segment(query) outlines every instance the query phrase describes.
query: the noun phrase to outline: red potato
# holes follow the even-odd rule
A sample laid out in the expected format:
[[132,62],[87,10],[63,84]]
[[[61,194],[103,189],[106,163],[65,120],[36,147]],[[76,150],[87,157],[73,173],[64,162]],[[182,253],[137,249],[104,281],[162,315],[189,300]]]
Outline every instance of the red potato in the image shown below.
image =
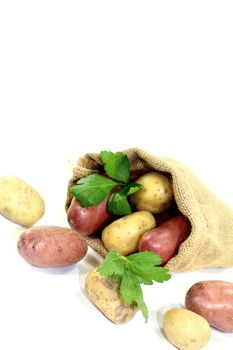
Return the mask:
[[139,245],[139,251],[152,251],[161,257],[163,264],[165,263],[176,254],[180,244],[187,238],[190,232],[191,228],[190,222],[185,216],[179,215],[180,216],[173,217],[169,219],[160,226],[144,233],[140,240]]
[[86,236],[92,235],[104,227],[110,220],[111,216],[107,208],[107,202],[111,194],[109,194],[101,203],[97,205],[84,208],[81,205],[79,201],[73,198],[70,206],[67,212],[67,217],[70,227],[75,230],[79,232],[81,235]]
[[200,315],[207,320],[210,325],[224,332],[233,332],[233,283],[219,280],[210,280],[196,283],[189,289],[186,295],[185,302],[185,307],[190,310]]
[[21,234],[18,241],[18,250],[21,256],[30,264],[40,267],[59,267],[74,264],[81,260],[87,254],[87,243],[83,237],[75,231],[68,228],[53,226],[36,226],[26,230],[26,231]]

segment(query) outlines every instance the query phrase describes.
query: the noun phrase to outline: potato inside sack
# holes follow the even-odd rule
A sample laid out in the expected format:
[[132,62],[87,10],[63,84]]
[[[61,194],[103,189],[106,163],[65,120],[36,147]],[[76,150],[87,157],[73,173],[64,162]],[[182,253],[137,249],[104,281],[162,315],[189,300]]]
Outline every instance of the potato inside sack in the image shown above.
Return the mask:
[[107,195],[103,201],[100,204],[87,207],[82,207],[79,201],[73,198],[70,206],[67,212],[67,216],[68,222],[71,228],[75,230],[84,236],[88,236],[93,234],[97,232],[105,226],[111,219],[111,215],[108,210],[107,206],[107,202],[110,196],[111,195]]
[[156,224],[154,217],[151,213],[142,210],[128,215],[114,221],[109,225],[105,227],[102,233],[102,240],[105,247],[108,251],[114,250],[118,251],[122,255],[127,255],[132,253],[138,251],[138,247],[140,239],[144,232],[153,228],[157,225]]
[[179,216],[172,217],[167,220],[158,227],[150,230],[144,233],[141,237],[139,243],[139,251],[152,251],[161,257],[163,264],[170,260],[178,251],[180,245],[189,235],[191,230],[191,226],[189,220],[185,217],[181,215],[177,215]]
[[173,190],[172,183],[169,177],[159,172],[151,172],[143,175],[136,180],[136,182],[142,185],[142,189],[141,189],[131,196],[130,195],[130,200],[137,210],[146,210],[154,214],[157,214],[165,211],[171,205],[173,198]]

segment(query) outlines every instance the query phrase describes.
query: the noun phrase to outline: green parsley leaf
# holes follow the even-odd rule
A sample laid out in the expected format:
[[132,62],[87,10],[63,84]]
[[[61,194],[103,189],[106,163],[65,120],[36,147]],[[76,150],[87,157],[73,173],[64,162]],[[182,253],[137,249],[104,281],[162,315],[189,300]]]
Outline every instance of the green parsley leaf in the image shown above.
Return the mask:
[[171,277],[168,270],[162,267],[157,267],[154,265],[159,265],[162,263],[162,259],[151,251],[144,251],[146,252],[136,253],[129,256],[128,257],[129,262],[130,260],[131,266],[131,271],[136,274],[139,278],[140,279],[140,283],[149,284],[153,284],[153,281],[159,282],[163,282],[167,280]]
[[129,181],[130,171],[130,165],[129,160],[127,156],[121,152],[114,153],[109,151],[103,151],[99,154],[104,164],[104,168],[107,175],[112,178],[121,182],[126,183]]
[[88,176],[83,178],[82,178],[74,185],[70,188],[70,192],[74,197],[80,201],[82,207],[87,207],[92,205],[96,205],[102,202],[108,193],[112,191],[115,187],[119,185],[119,184],[110,179],[97,174],[92,174]]
[[120,292],[123,298],[127,304],[131,304],[136,302],[139,308],[140,308],[145,319],[148,320],[148,310],[143,298],[143,295],[141,287],[134,275],[130,270],[126,270],[121,282],[120,288]]
[[126,257],[121,255],[116,251],[112,251],[107,254],[105,259],[99,267],[98,270],[102,275],[120,279],[120,292],[125,302],[129,304],[136,303],[141,310],[143,315],[146,320],[148,319],[148,312],[147,307],[144,301],[141,286],[141,284],[153,284],[153,281],[160,282],[164,282],[171,278],[169,270],[162,267],[157,267],[161,262],[161,258],[152,252],[148,251],[132,254]]
[[129,183],[129,184],[125,186],[116,192],[112,194],[108,201],[108,208],[111,213],[115,215],[127,215],[131,213],[132,211],[129,203],[127,197],[142,188],[142,185],[137,183]]
[[117,252],[113,250],[114,251],[110,251],[105,258],[104,262],[99,266],[98,270],[101,274],[105,276],[114,277],[118,276],[120,278],[124,275],[125,271],[125,264],[124,257],[120,258],[120,256]]

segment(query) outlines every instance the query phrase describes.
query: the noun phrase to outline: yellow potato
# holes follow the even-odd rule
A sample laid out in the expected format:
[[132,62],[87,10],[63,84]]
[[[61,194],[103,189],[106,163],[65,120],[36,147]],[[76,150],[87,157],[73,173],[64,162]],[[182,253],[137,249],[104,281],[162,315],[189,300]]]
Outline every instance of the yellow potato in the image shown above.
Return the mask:
[[206,346],[209,340],[210,336],[210,327],[208,323],[204,318],[197,314],[191,311],[185,309],[179,308],[174,308],[167,311],[164,316],[163,323],[163,327],[164,333],[167,339],[176,347],[181,350],[197,350],[201,349]]
[[119,292],[119,281],[111,278],[100,275],[97,268],[88,273],[85,282],[85,289],[87,294],[89,298],[93,303],[107,318],[113,322],[118,324],[125,323],[131,320],[134,316],[138,309],[136,304],[129,305],[124,302]]
[[141,237],[146,231],[151,229],[155,227],[156,223],[154,218],[152,214],[146,211],[140,211],[133,213],[116,220],[109,225],[105,227],[102,233],[102,240],[104,245],[108,251],[115,250],[119,252],[120,254],[125,256],[137,251],[138,250],[139,241]]
[[152,172],[144,174],[135,181],[143,186],[143,188],[130,196],[131,203],[135,206],[137,210],[146,210],[154,214],[156,214],[165,211],[170,205],[173,199],[173,189],[171,181],[168,177],[159,172]]
[[38,192],[33,188],[22,180],[14,176],[6,176],[0,178],[0,213],[10,220],[14,222],[23,226],[30,227],[40,219],[44,214],[45,207],[44,202],[42,198]]

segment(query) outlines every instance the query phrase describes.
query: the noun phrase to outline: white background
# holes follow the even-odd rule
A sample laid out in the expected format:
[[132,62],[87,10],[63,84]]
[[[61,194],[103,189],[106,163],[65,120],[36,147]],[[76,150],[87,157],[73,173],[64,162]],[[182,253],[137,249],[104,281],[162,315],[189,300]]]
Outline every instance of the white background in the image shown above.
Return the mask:
[[[233,66],[233,1],[50,1],[23,1],[0,0],[0,175],[16,175],[34,186],[46,200],[46,213],[38,224],[67,226],[64,206],[67,184],[77,157],[90,151],[95,152],[106,149],[116,151],[135,146],[142,148],[156,155],[163,155],[174,158],[185,164],[216,194],[233,208],[232,166]],[[101,260],[90,248],[86,259],[75,266],[61,269],[45,270],[32,267],[20,258],[17,252],[17,240],[23,228],[0,217],[0,274],[1,278],[0,297],[0,349],[37,350],[41,349],[74,350],[84,346],[89,348],[118,349],[155,347],[159,349],[173,349],[160,332],[161,322],[164,311],[174,306],[183,305],[186,292],[193,283],[205,279],[221,279],[233,282],[232,270],[212,269],[188,273],[176,273],[168,283],[143,288],[151,318],[146,325],[139,312],[129,324],[119,326],[112,324],[88,301],[82,291],[83,281],[86,273]],[[212,337],[206,349],[232,349],[233,335],[212,330]]]

